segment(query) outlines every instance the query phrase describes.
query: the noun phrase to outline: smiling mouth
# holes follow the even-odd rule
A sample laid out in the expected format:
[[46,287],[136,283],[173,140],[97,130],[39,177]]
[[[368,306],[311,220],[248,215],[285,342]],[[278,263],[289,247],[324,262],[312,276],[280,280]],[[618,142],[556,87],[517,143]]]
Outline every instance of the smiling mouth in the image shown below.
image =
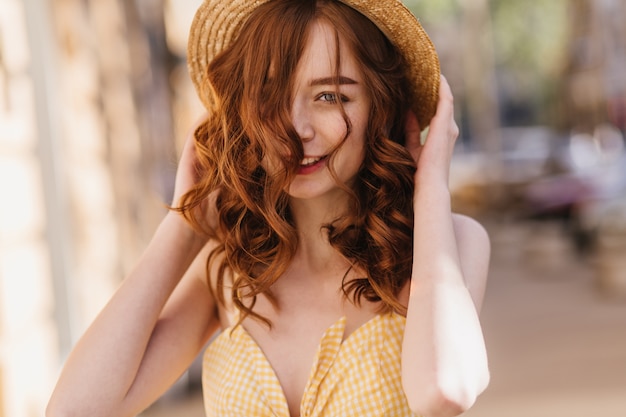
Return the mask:
[[321,156],[323,157],[305,157],[301,162],[300,166],[303,167],[309,167],[314,165],[318,163],[322,160],[326,158],[326,156]]

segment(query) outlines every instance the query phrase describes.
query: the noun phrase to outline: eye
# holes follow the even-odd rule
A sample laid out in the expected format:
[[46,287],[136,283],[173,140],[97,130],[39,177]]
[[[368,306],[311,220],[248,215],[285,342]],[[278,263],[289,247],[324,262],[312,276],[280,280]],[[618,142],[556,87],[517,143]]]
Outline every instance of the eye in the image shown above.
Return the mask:
[[333,93],[323,93],[319,95],[319,100],[331,103],[336,103],[337,101],[337,95]]
[[347,97],[331,92],[326,92],[324,93],[323,93],[318,96],[318,100],[329,103],[334,104],[336,104],[340,99],[343,103],[348,101]]

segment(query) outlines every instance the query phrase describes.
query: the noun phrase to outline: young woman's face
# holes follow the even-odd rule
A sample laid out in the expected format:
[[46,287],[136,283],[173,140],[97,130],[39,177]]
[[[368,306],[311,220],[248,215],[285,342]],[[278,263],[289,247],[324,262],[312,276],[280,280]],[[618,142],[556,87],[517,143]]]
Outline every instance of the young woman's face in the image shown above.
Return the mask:
[[337,79],[335,30],[327,23],[319,21],[312,24],[307,44],[296,71],[291,114],[293,124],[303,143],[304,156],[297,174],[287,192],[293,198],[306,199],[325,195],[339,189],[328,168],[330,162],[329,155],[346,136],[347,127],[339,102],[343,103],[343,108],[352,126],[350,134],[332,158],[333,167],[340,181],[350,185],[359,170],[364,158],[365,136],[370,106],[370,102],[357,61],[345,42],[340,38],[340,54],[339,80]]

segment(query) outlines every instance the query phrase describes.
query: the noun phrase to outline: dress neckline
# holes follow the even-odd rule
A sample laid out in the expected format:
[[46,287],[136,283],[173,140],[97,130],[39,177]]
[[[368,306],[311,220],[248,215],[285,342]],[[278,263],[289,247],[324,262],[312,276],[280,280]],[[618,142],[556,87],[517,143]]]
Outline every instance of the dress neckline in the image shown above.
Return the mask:
[[[331,367],[343,348],[349,347],[358,336],[369,329],[376,326],[380,321],[392,316],[405,317],[393,312],[392,313],[378,314],[366,321],[345,337],[347,317],[343,316],[324,331],[317,348],[317,352],[311,365],[307,382],[299,406],[301,416],[308,403],[315,400],[311,389],[322,379]],[[260,346],[242,324],[230,326],[223,331],[220,337],[229,337],[243,342],[252,360],[261,368],[260,373],[266,375],[265,382],[271,386],[273,391],[280,394],[280,402],[272,401],[277,416],[283,417],[290,417],[289,407],[284,390],[277,375]]]

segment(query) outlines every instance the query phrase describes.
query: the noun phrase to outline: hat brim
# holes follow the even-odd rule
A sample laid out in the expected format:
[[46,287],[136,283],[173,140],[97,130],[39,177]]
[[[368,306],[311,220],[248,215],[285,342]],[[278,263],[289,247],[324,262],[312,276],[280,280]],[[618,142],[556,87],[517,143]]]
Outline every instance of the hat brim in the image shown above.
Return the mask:
[[[407,64],[407,78],[411,87],[412,108],[422,129],[428,126],[435,113],[438,101],[440,78],[440,68],[439,61],[434,45],[417,19],[400,0],[338,0],[362,14],[372,21],[395,46],[402,53]],[[243,25],[254,9],[272,0],[241,0],[237,1],[205,0],[196,12],[191,26],[188,44],[188,66],[191,78],[200,99],[206,107],[210,107],[210,97],[205,79],[210,62],[237,37]]]

